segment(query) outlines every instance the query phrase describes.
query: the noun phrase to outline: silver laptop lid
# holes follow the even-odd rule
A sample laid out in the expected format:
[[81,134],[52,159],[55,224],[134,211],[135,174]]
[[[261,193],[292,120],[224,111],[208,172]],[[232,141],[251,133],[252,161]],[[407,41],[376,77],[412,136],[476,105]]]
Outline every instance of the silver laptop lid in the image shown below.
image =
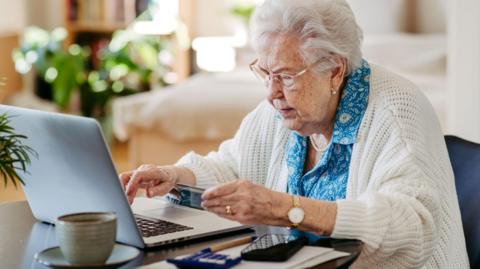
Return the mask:
[[11,124],[15,131],[28,137],[24,142],[38,153],[38,158],[33,158],[27,174],[19,173],[25,182],[24,191],[34,216],[41,221],[53,223],[58,216],[71,213],[93,211],[111,211],[116,212],[118,219],[117,241],[143,248],[144,243],[135,223],[131,210],[121,186],[109,152],[98,124],[95,120],[88,118],[31,110],[8,106],[0,105],[0,113],[6,113],[11,116]]

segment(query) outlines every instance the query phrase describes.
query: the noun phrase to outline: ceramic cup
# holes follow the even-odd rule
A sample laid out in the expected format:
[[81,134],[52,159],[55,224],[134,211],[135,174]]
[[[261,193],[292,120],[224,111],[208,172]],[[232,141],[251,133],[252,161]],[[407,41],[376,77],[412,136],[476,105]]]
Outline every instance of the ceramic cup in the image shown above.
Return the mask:
[[62,253],[68,262],[72,265],[81,266],[100,265],[105,264],[111,253],[114,246],[116,237],[117,219],[115,213],[109,212],[94,212],[90,213],[83,213],[71,214],[58,217],[55,224],[56,236]]

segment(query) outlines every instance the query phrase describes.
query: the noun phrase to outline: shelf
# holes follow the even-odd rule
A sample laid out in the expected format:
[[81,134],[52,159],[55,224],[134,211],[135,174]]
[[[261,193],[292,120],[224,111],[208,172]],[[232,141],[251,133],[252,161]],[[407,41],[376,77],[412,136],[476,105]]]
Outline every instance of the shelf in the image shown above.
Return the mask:
[[71,32],[81,32],[104,33],[111,33],[117,30],[125,29],[129,26],[128,25],[127,23],[115,23],[95,22],[67,22],[67,30]]
[[[67,46],[77,42],[83,46],[87,45],[95,50],[102,46],[111,39],[112,35],[115,31],[129,28],[131,24],[139,14],[143,12],[142,8],[146,8],[151,0],[63,0],[64,4],[64,22],[68,35],[66,41]],[[163,36],[168,39],[174,41],[173,51],[176,56],[175,62],[173,68],[180,80],[186,79],[190,73],[190,53],[189,49],[184,47],[176,40],[176,36],[172,33]],[[191,30],[193,23],[193,5],[196,0],[178,0],[179,17]],[[157,27],[147,27],[147,30],[152,29],[158,31]]]

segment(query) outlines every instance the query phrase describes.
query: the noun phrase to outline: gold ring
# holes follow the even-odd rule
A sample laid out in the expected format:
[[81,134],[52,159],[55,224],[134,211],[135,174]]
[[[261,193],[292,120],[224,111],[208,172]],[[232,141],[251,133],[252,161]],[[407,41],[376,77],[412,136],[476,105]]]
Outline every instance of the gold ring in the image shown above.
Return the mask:
[[231,209],[231,206],[229,205],[228,204],[225,208],[226,214],[232,215],[233,213]]

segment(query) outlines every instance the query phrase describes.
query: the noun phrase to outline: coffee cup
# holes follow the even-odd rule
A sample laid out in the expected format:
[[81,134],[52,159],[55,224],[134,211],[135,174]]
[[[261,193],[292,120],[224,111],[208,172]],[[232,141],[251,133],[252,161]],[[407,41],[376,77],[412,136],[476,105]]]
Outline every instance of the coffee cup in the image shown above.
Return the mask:
[[58,217],[55,223],[57,240],[59,244],[62,254],[71,265],[81,266],[104,265],[111,254],[115,244],[117,224],[116,214],[112,212],[88,212],[86,213],[80,213],[65,215]]

